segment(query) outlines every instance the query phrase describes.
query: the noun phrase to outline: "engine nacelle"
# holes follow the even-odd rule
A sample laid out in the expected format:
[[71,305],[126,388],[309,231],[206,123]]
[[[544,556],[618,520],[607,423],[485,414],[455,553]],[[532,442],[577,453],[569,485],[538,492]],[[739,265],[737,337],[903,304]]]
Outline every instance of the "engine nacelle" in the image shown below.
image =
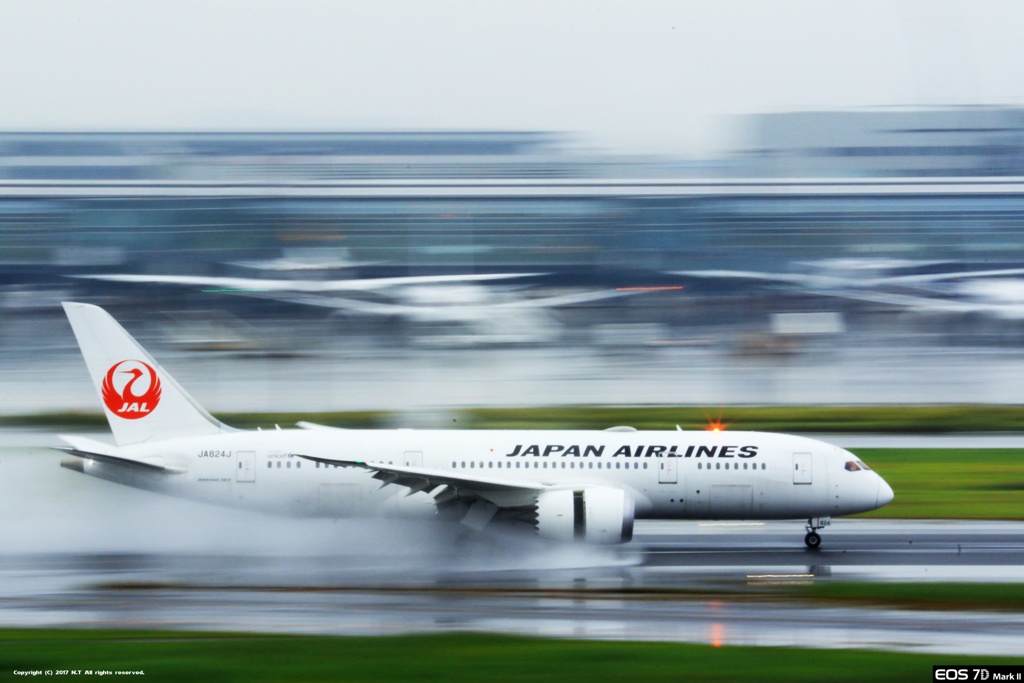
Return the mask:
[[548,539],[566,542],[576,541],[598,544],[626,543],[632,539],[635,507],[633,497],[621,489],[599,486],[588,486],[577,489],[563,489],[547,491],[538,496],[536,507],[537,512],[536,527],[539,535]]

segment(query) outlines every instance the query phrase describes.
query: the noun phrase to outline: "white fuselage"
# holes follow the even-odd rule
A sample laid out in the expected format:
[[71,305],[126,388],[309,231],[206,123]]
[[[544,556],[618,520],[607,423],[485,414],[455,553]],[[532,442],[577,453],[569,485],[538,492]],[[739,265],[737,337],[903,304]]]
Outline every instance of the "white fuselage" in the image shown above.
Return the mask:
[[793,519],[845,515],[876,509],[892,500],[892,490],[877,474],[864,468],[846,469],[857,457],[834,445],[801,437],[753,432],[663,431],[460,431],[306,429],[234,432],[164,440],[119,447],[118,454],[142,461],[153,459],[185,470],[177,475],[84,459],[82,469],[85,473],[136,487],[207,502],[296,515],[337,517],[389,513],[433,515],[434,499],[426,493],[413,493],[401,486],[384,486],[363,468],[314,462],[300,455],[452,472],[467,477],[570,489],[601,485],[624,490],[634,498],[636,518],[687,519]]

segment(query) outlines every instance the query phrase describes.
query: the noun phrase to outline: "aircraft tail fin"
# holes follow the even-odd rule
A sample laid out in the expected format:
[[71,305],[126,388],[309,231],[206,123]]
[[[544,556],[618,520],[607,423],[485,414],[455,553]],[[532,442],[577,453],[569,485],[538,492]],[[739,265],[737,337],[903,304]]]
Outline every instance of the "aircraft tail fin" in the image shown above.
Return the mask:
[[115,440],[118,446],[185,436],[213,435],[231,429],[208,414],[145,350],[142,346],[103,309],[89,304],[63,302],[63,306],[73,330],[102,403]]

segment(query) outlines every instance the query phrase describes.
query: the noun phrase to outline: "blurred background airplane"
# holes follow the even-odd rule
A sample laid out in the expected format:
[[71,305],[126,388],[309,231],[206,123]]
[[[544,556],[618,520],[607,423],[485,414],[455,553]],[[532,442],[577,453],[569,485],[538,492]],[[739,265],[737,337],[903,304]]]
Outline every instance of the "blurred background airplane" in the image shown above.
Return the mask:
[[[547,312],[552,308],[620,297],[650,290],[629,288],[575,291],[547,296],[527,296],[521,287],[497,286],[493,283],[539,277],[541,273],[495,273],[314,280],[302,278],[284,279],[169,275],[99,274],[78,277],[111,282],[152,285],[178,285],[198,288],[207,293],[234,294],[360,315],[400,319],[414,329],[413,338],[417,344],[454,347],[487,344],[547,343],[557,341],[561,332],[559,322]],[[272,269],[306,272],[314,269],[314,265],[283,258],[258,265]],[[377,299],[353,298],[356,294],[375,295]],[[353,267],[357,264],[346,263],[344,267]]]
[[786,288],[799,293],[873,303],[889,307],[925,313],[982,314],[1008,320],[1024,319],[1024,277],[1024,268],[1005,268],[973,269],[967,264],[950,261],[844,258],[793,264],[808,267],[810,272],[761,272],[737,270],[708,270],[672,271],[672,275],[688,278],[749,283],[760,287]]

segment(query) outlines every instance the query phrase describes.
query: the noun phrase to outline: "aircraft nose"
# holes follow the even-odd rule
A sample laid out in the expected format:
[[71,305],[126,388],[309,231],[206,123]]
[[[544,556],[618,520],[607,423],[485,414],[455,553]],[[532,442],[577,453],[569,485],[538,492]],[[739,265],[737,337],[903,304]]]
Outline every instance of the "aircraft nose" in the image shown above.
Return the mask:
[[876,507],[881,507],[890,503],[894,498],[894,493],[889,484],[880,477],[879,478],[877,490]]

